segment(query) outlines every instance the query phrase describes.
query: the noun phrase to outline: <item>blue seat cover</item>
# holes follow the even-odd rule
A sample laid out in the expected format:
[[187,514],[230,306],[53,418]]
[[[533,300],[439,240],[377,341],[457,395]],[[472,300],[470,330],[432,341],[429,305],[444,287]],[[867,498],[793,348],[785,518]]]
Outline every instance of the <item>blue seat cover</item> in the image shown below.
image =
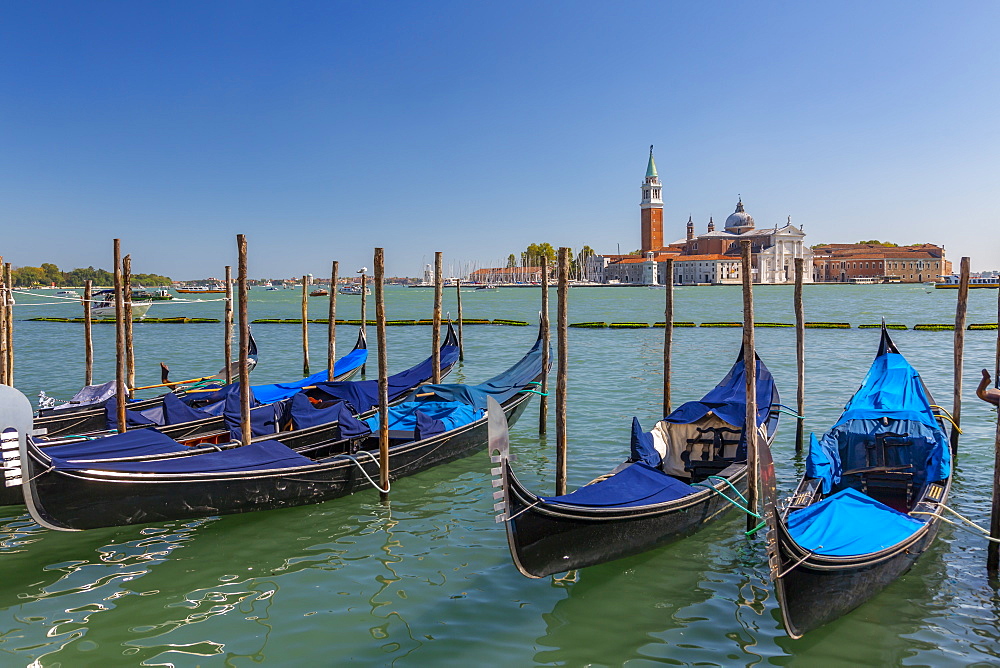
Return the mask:
[[788,532],[800,546],[818,554],[832,556],[857,556],[878,552],[904,540],[924,526],[924,522],[899,512],[852,488],[847,488],[819,502],[789,514],[787,524]]
[[697,493],[699,490],[664,473],[659,469],[639,462],[631,465],[607,479],[603,481],[584,486],[569,494],[555,497],[538,497],[547,502],[590,507],[602,507],[607,508],[641,506],[670,502]]
[[147,428],[87,441],[44,447],[42,452],[51,457],[65,459],[91,459],[133,457],[163,454],[186,451],[188,448],[153,428]]
[[276,441],[261,441],[228,450],[167,459],[129,462],[111,462],[97,465],[80,461],[70,461],[54,458],[53,463],[57,470],[98,470],[122,472],[172,474],[189,473],[218,473],[263,471],[312,465],[314,461],[295,452],[286,446]]

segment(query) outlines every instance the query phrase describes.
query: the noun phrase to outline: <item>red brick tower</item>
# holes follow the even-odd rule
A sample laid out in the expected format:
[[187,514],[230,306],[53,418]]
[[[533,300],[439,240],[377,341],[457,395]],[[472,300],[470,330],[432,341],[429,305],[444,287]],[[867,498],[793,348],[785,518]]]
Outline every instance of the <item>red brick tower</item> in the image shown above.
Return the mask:
[[641,187],[642,192],[641,209],[641,250],[644,254],[649,251],[659,251],[663,246],[663,203],[661,195],[661,185],[658,177],[653,155],[653,147],[651,144],[649,159],[645,179]]

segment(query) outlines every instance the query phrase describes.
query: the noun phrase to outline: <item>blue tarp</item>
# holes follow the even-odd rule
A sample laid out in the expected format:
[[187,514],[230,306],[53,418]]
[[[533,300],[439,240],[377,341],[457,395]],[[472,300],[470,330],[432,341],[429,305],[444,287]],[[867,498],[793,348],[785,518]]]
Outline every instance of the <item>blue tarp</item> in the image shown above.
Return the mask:
[[[140,412],[126,408],[126,425],[129,427],[137,427],[151,425],[157,425],[157,422],[147,417]],[[111,397],[105,404],[107,430],[118,430],[118,424],[117,397]]]
[[[284,421],[287,408],[286,404],[282,402],[258,406],[251,396],[250,420],[252,436],[257,437],[275,433],[279,430],[280,423]],[[231,393],[227,398],[224,413],[225,422],[230,431],[232,439],[242,441],[241,412],[239,393]]]
[[[331,399],[339,399],[348,403],[354,413],[362,413],[377,407],[379,402],[377,380],[348,382],[326,382],[316,383],[317,389]],[[418,383],[432,376],[433,359],[429,357],[416,366],[388,377],[388,400],[392,402],[409,392]],[[442,345],[440,351],[441,367],[445,368],[454,364],[458,360],[459,352],[457,345]]]
[[163,423],[171,425],[200,420],[213,416],[212,412],[192,407],[185,403],[173,393],[169,393],[164,396],[162,404],[163,418]]
[[486,400],[490,395],[500,404],[509,399],[519,392],[542,372],[542,340],[538,339],[526,355],[508,370],[478,385],[446,384],[435,384],[423,385],[416,390],[415,394],[433,393],[437,400],[463,403],[482,410],[486,410]]
[[650,466],[657,467],[661,464],[662,460],[660,455],[656,450],[653,443],[653,438],[651,433],[644,432],[637,418],[633,417],[631,436],[630,456],[629,460],[633,462],[642,462]]
[[[685,402],[663,420],[678,424],[692,424],[711,411],[726,422],[738,428],[744,427],[746,408],[746,394],[743,355],[742,349],[736,362],[722,381],[699,401]],[[759,426],[767,420],[772,404],[779,401],[771,373],[760,359],[756,359],[756,385],[757,421]]]
[[[326,369],[295,382],[257,385],[251,386],[254,397],[260,402],[265,404],[275,402],[298,394],[302,388],[328,382],[328,376]],[[335,363],[334,374],[338,376],[361,366],[367,361],[368,349],[354,349]]]
[[[460,427],[475,421],[483,415],[483,411],[458,402],[418,401],[416,402],[405,402],[389,408],[389,428],[393,431],[417,431],[419,421],[425,437]],[[365,420],[372,433],[377,433],[380,426],[380,419],[378,414]]]
[[[170,474],[185,473],[213,473],[262,471],[311,465],[315,462],[295,452],[277,441],[262,441],[224,451],[165,459],[130,462],[102,463],[99,468],[108,471]],[[53,463],[59,470],[79,470],[96,468],[94,464],[53,459]]]
[[188,448],[153,428],[147,428],[87,441],[44,447],[42,452],[51,457],[65,459],[94,459],[144,456],[186,451]]
[[316,407],[305,394],[298,394],[290,400],[289,414],[295,429],[303,429],[321,425],[338,423],[341,438],[351,438],[369,433],[368,425],[354,416],[346,403],[342,401],[338,401],[327,407]]
[[[859,389],[846,406],[844,413],[834,427],[819,439],[811,438],[806,477],[822,479],[824,493],[828,493],[840,483],[842,472],[875,466],[906,467],[900,470],[912,473],[915,485],[945,479],[951,475],[951,454],[947,436],[933,415],[927,393],[918,374],[900,354],[888,352],[877,356]],[[879,435],[893,443],[905,441],[907,445],[890,445],[878,449]]]
[[547,502],[590,507],[623,507],[642,506],[663,503],[675,500],[697,493],[699,490],[664,473],[660,469],[641,463],[634,463],[606,480],[585,486],[567,495],[551,497],[538,497]]
[[847,488],[822,501],[789,514],[787,522],[789,533],[801,547],[819,554],[833,556],[855,556],[878,552],[902,541],[924,526],[924,522],[897,511],[851,488]]

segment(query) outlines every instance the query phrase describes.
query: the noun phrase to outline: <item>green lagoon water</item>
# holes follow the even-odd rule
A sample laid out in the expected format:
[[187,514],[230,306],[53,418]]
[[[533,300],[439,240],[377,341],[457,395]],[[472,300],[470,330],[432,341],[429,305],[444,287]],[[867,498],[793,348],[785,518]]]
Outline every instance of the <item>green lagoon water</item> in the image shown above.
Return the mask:
[[[484,452],[394,483],[389,506],[373,490],[311,507],[76,533],[43,531],[18,507],[0,508],[0,666],[253,666],[414,665],[437,666],[624,665],[959,666],[1000,664],[1000,597],[986,580],[984,540],[947,526],[913,570],[861,608],[796,642],[783,634],[766,572],[762,541],[743,538],[744,517],[734,512],[694,536],[639,556],[583,570],[567,581],[524,579],[511,563],[503,527],[494,522],[488,457]],[[660,415],[662,330],[570,330],[569,463],[571,489],[612,468],[627,455],[630,419],[636,415],[648,429]],[[82,325],[21,321],[35,315],[74,316],[79,306],[26,306],[30,301],[52,301],[43,292],[17,298],[16,385],[33,400],[41,389],[68,398],[82,383]],[[973,396],[981,367],[993,367],[996,332],[967,332],[963,429],[951,504],[981,524],[988,522],[996,413]],[[953,323],[956,292],[901,286],[806,286],[808,321]],[[877,330],[807,330],[807,430],[824,432],[860,383],[878,344]],[[139,384],[158,383],[158,361],[167,362],[175,380],[215,372],[222,364],[222,325],[141,324],[135,327]],[[674,403],[698,398],[721,378],[738,353],[741,329],[675,329]],[[479,382],[515,362],[534,340],[534,327],[468,326],[465,361],[450,377],[455,381]],[[662,321],[663,291],[643,288],[572,289],[569,321]],[[892,336],[942,404],[951,406],[953,333],[901,331]],[[554,441],[538,437],[536,401],[510,433],[518,473],[533,489],[552,490],[554,483]],[[258,384],[294,378],[301,369],[300,325],[256,325],[261,360],[253,378]],[[739,287],[678,288],[676,319],[703,322],[742,319]],[[462,293],[466,317],[537,320],[538,290],[502,289]],[[795,398],[794,329],[757,329],[758,348],[789,405]],[[389,327],[389,371],[410,367],[430,352],[429,327]],[[805,466],[794,454],[794,422],[784,417],[774,447],[780,485],[787,491]],[[253,318],[297,317],[299,292],[252,290],[250,309]],[[390,287],[386,307],[390,318],[430,317],[432,291]],[[760,287],[755,291],[758,321],[793,322],[790,287]],[[193,316],[221,317],[221,302],[155,303],[149,317]],[[96,379],[113,377],[113,326],[95,326]],[[969,322],[995,322],[997,291],[972,291]],[[314,370],[324,365],[326,325],[310,327]],[[357,318],[359,297],[341,297],[338,315]],[[354,343],[355,327],[338,328],[342,354]],[[323,317],[327,302],[313,298],[314,317]],[[446,292],[446,308],[455,313],[455,290]]]

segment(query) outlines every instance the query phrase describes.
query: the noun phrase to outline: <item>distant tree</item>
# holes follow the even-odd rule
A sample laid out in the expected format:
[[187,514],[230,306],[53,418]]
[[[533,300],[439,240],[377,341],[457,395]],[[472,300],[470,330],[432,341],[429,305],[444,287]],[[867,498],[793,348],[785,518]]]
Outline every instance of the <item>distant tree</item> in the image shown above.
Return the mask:
[[507,261],[507,268],[515,268],[517,265],[517,257],[513,254],[509,254]]
[[43,269],[39,267],[21,267],[12,271],[12,280],[15,286],[26,287],[43,284],[45,280],[46,275]]
[[170,277],[154,274],[141,273],[132,275],[132,286],[169,286],[172,282]]
[[44,274],[44,282],[48,284],[63,285],[64,275],[59,269],[57,265],[50,263],[43,263],[40,268]]
[[898,247],[898,244],[890,242],[884,242],[877,240],[864,240],[857,242],[858,244],[875,245],[886,247]]

